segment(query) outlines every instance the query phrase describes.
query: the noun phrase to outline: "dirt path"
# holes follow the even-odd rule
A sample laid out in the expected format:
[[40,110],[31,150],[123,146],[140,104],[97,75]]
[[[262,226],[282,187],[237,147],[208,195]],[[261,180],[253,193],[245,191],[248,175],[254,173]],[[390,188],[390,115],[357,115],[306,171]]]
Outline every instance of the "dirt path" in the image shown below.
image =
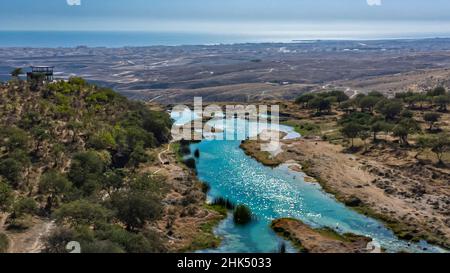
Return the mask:
[[9,253],[39,253],[43,250],[44,246],[43,238],[50,234],[55,226],[53,222],[46,221],[39,219],[33,219],[33,226],[25,232],[16,232],[8,231],[4,233],[9,237],[10,241]]
[[158,159],[161,164],[163,165],[168,161],[164,161],[162,158],[162,155],[169,152],[170,151],[172,142],[169,142],[168,146],[166,150],[164,150],[158,154]]

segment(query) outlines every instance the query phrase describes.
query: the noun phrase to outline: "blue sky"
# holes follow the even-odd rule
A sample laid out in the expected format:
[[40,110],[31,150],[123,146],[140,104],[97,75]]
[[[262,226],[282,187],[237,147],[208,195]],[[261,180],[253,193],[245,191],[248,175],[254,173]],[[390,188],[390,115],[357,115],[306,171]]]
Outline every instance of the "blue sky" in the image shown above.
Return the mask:
[[[442,29],[450,29],[450,0],[444,0],[269,0],[16,0],[12,1],[0,0],[0,30],[112,30],[197,32],[234,33],[271,32],[281,33],[308,31],[343,33],[375,31],[398,32],[409,32],[414,31],[428,33],[442,32]],[[81,1],[81,5],[69,5],[68,1],[75,3]]]

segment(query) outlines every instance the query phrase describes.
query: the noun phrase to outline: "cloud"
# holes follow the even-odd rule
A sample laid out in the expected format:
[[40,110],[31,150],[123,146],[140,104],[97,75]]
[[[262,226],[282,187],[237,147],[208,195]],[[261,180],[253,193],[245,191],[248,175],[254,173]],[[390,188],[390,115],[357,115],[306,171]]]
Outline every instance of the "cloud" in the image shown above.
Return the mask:
[[71,6],[80,6],[81,4],[81,0],[66,0],[68,5]]
[[382,4],[382,0],[367,0],[367,4],[370,6],[381,6]]

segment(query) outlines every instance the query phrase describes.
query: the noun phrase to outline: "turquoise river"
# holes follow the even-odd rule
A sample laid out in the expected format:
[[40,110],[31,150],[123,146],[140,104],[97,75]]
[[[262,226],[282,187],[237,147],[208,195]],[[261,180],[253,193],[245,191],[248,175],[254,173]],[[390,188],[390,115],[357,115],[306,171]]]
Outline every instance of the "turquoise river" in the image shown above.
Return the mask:
[[[370,237],[389,252],[407,251],[412,252],[442,252],[440,248],[429,245],[425,242],[413,243],[397,239],[395,235],[380,222],[360,214],[340,203],[332,196],[324,192],[318,184],[304,182],[304,174],[292,171],[286,165],[274,169],[264,166],[252,158],[248,157],[240,148],[241,140],[204,140],[191,146],[192,151],[199,149],[201,155],[197,162],[198,178],[210,185],[209,200],[218,197],[227,198],[237,204],[244,204],[250,207],[257,220],[244,227],[234,225],[231,215],[219,224],[215,231],[223,240],[219,248],[206,250],[202,252],[268,253],[277,251],[282,240],[269,227],[271,220],[287,217],[299,219],[312,227],[330,227],[341,233],[349,232]],[[228,124],[224,120],[210,121],[211,126],[225,130],[245,130],[248,126],[248,121],[236,120],[233,127]],[[281,125],[279,130],[287,133],[286,138],[296,138],[301,137],[290,127]],[[177,122],[186,123],[189,119],[184,115],[171,115]],[[288,242],[288,251],[295,251]]]

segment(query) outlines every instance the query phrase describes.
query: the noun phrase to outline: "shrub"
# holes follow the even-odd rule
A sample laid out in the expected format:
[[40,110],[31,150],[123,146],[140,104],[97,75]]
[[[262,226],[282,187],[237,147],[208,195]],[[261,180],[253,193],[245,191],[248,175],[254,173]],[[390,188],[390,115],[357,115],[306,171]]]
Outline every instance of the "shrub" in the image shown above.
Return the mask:
[[127,226],[127,230],[132,231],[143,228],[147,221],[155,220],[160,217],[162,209],[159,197],[151,193],[134,190],[129,192],[118,192],[114,194],[111,199],[111,206],[116,212],[116,217]]
[[46,210],[50,212],[55,202],[57,207],[58,205],[59,198],[61,198],[71,190],[72,186],[71,182],[63,175],[55,171],[49,171],[42,176],[40,182],[39,187],[39,191],[43,194],[48,194],[49,196],[48,202],[46,206]]
[[97,225],[105,223],[111,217],[111,212],[102,206],[85,200],[79,200],[66,204],[65,204],[55,211],[53,215],[58,223],[67,223],[74,227],[81,225]]
[[208,183],[204,182],[201,183],[202,192],[206,194],[207,193],[210,191],[211,187]]
[[196,169],[196,162],[194,158],[189,158],[185,160],[184,163],[188,168],[192,169]]
[[228,199],[222,197],[218,197],[213,200],[212,205],[217,206],[223,207],[229,210],[233,210],[235,207],[235,205]]
[[377,105],[377,110],[386,117],[387,120],[392,120],[396,118],[403,110],[403,105],[401,101],[393,100],[381,100]]
[[96,191],[98,186],[100,187],[101,176],[104,171],[105,166],[102,160],[98,155],[98,154],[92,151],[83,153],[79,153],[74,156],[72,162],[68,175],[68,177],[77,188],[82,189],[85,195],[89,195]]
[[8,251],[9,245],[9,240],[7,236],[5,234],[1,233],[0,234],[0,253],[6,253]]
[[26,214],[30,214],[32,215],[36,213],[37,212],[38,206],[35,200],[31,198],[22,198],[13,204],[13,213],[14,213],[16,217],[20,217]]
[[429,113],[425,113],[423,117],[424,121],[426,122],[430,125],[429,130],[431,131],[433,128],[434,124],[440,120],[441,116],[440,114],[431,112]]
[[116,141],[111,133],[107,131],[103,131],[90,137],[88,142],[89,146],[96,150],[113,149],[116,147]]
[[108,240],[118,245],[122,248],[128,253],[158,253],[166,251],[161,239],[159,235],[154,232],[150,231],[144,231],[139,234],[129,232],[117,226],[110,226],[104,230],[98,232],[97,237],[102,240]]
[[1,177],[0,179],[0,211],[7,211],[9,208],[13,200],[13,193],[11,187],[6,183],[1,180]]
[[17,187],[21,177],[22,177],[22,173],[23,167],[21,163],[16,160],[11,158],[3,159],[0,163],[0,175],[7,179],[10,182],[13,187]]
[[145,148],[144,147],[144,143],[142,142],[138,142],[140,143],[137,143],[133,150],[133,151],[130,155],[129,165],[135,168],[139,166],[140,163],[145,163],[149,161],[151,159],[150,158],[146,152]]
[[183,155],[189,155],[191,154],[191,150],[189,146],[187,145],[180,145],[180,154]]
[[48,253],[67,253],[66,247],[69,242],[77,240],[76,239],[76,235],[74,231],[70,229],[64,228],[59,228],[54,231],[47,237],[45,239],[45,247],[43,252]]
[[250,223],[252,220],[252,214],[250,208],[244,205],[238,205],[234,210],[233,217],[235,223],[239,225],[244,225]]
[[9,217],[7,221],[6,220],[7,228],[8,230],[23,231],[29,229],[33,224],[32,217],[29,215],[24,215],[20,217]]

